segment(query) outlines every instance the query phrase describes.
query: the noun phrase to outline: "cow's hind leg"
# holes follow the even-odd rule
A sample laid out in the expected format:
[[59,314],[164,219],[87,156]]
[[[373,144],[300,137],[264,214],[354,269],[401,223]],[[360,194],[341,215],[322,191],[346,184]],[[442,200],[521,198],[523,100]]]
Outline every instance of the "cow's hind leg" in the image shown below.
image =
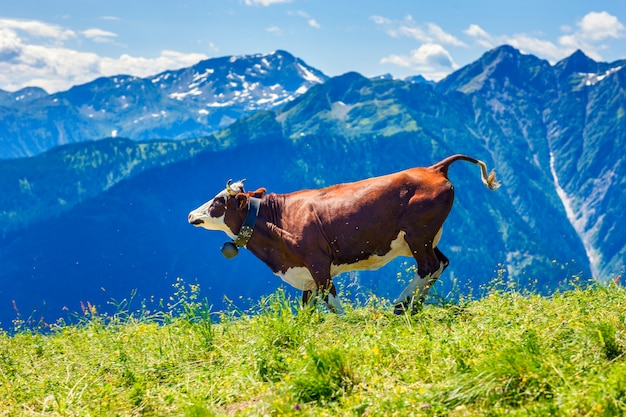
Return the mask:
[[444,270],[446,269],[449,264],[449,259],[436,247],[435,246],[434,251],[438,259],[442,262],[444,266]]
[[413,246],[409,243],[418,267],[414,278],[394,302],[394,314],[403,314],[407,311],[413,311],[419,308],[423,303],[431,288],[435,282],[441,275],[449,263],[448,259],[443,254],[439,249],[433,247],[428,243],[419,243]]
[[330,287],[321,288],[319,292],[316,290],[307,290],[303,291],[302,298],[302,303],[303,307],[311,306],[309,307],[315,306],[318,294],[321,292],[323,295],[323,299],[327,306],[330,311],[340,314],[345,314],[335,288],[331,281]]
[[335,313],[342,315],[345,314],[338,296],[336,288],[330,280],[330,285],[324,292],[324,300],[328,308]]

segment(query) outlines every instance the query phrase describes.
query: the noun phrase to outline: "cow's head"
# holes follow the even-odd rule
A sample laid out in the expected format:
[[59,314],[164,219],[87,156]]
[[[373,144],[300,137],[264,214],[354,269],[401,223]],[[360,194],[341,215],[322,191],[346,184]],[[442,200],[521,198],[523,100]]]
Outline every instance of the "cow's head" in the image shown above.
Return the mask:
[[230,179],[226,185],[225,189],[219,193],[212,199],[196,209],[190,212],[188,216],[188,222],[192,225],[210,230],[220,230],[225,232],[229,237],[234,238],[241,228],[247,213],[248,201],[248,197],[262,197],[265,193],[265,189],[261,188],[254,192],[245,193],[243,182],[246,180],[241,180],[234,183]]

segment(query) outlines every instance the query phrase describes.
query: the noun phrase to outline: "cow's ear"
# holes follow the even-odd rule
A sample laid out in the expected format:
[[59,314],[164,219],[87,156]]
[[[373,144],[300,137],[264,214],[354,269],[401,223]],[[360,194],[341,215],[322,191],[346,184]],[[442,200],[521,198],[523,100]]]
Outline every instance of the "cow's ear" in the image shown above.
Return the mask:
[[253,192],[248,192],[248,195],[251,197],[259,198],[263,197],[266,193],[266,188],[260,188]]
[[244,193],[238,193],[235,197],[236,204],[238,209],[240,210],[247,206],[248,199],[248,195]]

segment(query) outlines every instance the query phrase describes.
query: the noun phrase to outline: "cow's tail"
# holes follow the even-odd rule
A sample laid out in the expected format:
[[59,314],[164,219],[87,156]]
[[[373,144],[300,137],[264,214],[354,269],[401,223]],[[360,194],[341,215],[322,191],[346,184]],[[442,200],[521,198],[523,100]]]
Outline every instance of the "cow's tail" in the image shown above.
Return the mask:
[[479,166],[481,170],[481,177],[482,181],[489,189],[494,190],[500,187],[500,185],[496,178],[495,173],[493,169],[489,174],[486,165],[484,162],[468,156],[460,154],[455,154],[431,166],[431,169],[439,171],[443,173],[447,177],[448,168],[453,163],[459,160],[461,160],[473,163]]

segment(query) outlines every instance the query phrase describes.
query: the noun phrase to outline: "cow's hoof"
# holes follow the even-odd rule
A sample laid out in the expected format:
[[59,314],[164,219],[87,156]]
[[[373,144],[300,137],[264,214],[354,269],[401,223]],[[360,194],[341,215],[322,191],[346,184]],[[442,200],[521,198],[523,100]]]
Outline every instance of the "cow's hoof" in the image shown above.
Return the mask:
[[407,309],[407,305],[404,303],[399,303],[394,306],[394,314],[397,315],[403,315],[406,313]]
[[424,307],[423,302],[417,302],[419,303],[415,303],[412,305],[411,314],[414,315],[420,313],[423,309]]
[[414,315],[421,312],[423,309],[423,302],[414,302],[410,304],[407,302],[403,303],[399,303],[394,306],[394,315],[403,315],[407,313]]

